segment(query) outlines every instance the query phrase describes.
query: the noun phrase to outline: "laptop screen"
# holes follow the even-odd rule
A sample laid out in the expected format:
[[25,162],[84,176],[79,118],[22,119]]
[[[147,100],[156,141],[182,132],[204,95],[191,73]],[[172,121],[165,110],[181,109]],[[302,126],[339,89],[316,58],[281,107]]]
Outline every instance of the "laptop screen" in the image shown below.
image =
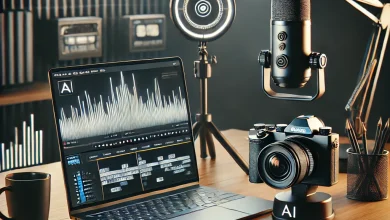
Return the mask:
[[183,69],[180,58],[161,59],[102,64],[53,69],[49,72],[63,168],[67,189],[69,206],[71,210],[100,204],[148,192],[197,181],[198,177],[187,95]]

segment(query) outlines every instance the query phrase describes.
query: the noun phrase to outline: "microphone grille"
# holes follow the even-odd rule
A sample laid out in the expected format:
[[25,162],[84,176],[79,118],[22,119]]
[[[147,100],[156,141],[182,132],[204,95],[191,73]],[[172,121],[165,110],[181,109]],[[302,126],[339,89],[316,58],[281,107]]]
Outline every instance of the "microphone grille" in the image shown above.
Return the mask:
[[272,0],[272,20],[281,21],[297,21],[310,20],[311,18],[311,9],[310,0]]

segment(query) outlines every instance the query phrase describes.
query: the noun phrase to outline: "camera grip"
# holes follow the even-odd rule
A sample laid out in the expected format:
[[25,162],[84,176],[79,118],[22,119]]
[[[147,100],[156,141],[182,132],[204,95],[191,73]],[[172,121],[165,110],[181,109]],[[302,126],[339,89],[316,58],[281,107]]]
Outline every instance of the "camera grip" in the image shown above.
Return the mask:
[[249,181],[252,183],[263,183],[263,182],[259,175],[258,170],[258,156],[260,152],[261,148],[260,144],[258,141],[250,140],[249,145]]

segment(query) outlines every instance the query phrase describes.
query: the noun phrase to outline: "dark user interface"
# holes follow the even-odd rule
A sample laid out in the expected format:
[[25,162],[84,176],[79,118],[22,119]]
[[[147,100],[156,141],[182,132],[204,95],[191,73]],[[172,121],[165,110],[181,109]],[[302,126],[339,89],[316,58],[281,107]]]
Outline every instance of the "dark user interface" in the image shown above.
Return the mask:
[[98,202],[118,199],[169,186],[196,180],[197,175],[191,131],[182,68],[178,61],[166,61],[146,64],[127,65],[103,67],[71,71],[64,71],[52,72],[52,89],[59,133],[65,166],[64,170],[72,206],[91,205]]

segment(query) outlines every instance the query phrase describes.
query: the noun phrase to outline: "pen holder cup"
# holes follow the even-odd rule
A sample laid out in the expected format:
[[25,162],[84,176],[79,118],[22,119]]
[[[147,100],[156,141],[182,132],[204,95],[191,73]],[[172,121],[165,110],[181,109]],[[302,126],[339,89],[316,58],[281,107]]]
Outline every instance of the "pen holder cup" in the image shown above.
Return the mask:
[[388,159],[389,151],[383,151],[383,154],[375,155],[364,155],[355,153],[352,148],[347,149],[348,156],[347,179],[347,198],[355,200],[364,201],[379,201],[384,200],[388,198]]

